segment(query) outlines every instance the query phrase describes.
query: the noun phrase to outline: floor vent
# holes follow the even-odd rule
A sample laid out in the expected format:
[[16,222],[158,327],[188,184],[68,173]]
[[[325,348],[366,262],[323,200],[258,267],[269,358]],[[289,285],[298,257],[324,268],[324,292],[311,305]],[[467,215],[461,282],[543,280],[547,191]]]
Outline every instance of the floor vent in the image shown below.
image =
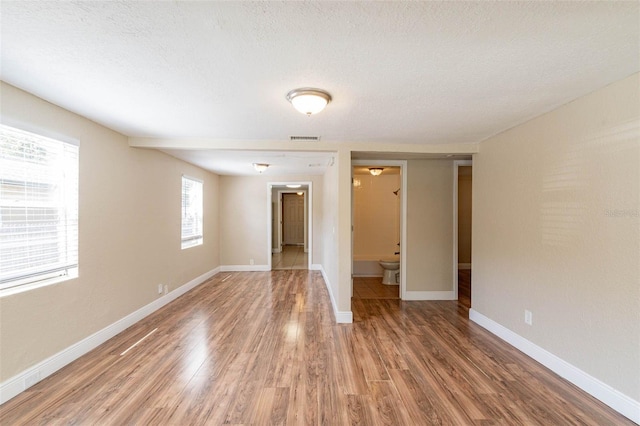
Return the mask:
[[290,140],[293,141],[318,141],[320,140],[320,136],[290,136]]

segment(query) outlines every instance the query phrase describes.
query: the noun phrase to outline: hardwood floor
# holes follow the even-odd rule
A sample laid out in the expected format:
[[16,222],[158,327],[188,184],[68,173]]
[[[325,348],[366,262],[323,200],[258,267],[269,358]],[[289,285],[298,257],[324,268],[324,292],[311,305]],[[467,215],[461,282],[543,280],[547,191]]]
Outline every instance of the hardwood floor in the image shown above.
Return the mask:
[[382,284],[382,277],[353,277],[353,298],[358,299],[399,299],[399,285],[386,285]]
[[[358,299],[399,299],[400,286],[397,285],[393,286],[382,284],[382,277],[353,277],[353,298]],[[459,303],[468,309],[471,307],[471,270],[458,270],[458,291]]]
[[467,308],[467,309],[471,308],[471,269],[458,269],[458,297],[459,303]]
[[616,425],[633,424],[468,320],[466,307],[456,302],[407,302],[385,299],[353,299],[354,324],[336,325],[325,285],[318,271],[292,271],[221,273],[0,407],[0,424],[160,425],[216,424],[369,425],[417,425],[440,424],[463,425],[517,424],[532,425]]

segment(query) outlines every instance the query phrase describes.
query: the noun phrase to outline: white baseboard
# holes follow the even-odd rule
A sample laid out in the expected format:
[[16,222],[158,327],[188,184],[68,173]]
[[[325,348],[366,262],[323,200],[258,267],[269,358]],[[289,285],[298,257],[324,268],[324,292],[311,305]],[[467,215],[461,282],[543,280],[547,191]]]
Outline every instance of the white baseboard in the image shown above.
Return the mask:
[[470,263],[458,263],[458,269],[467,270],[473,269],[472,268],[472,264]]
[[16,375],[0,384],[0,404],[4,403],[22,392],[90,351],[162,307],[215,275],[220,271],[219,267],[207,272],[137,310],[95,333]]
[[310,268],[308,269],[313,270],[323,271],[322,270],[322,265],[320,264],[311,264]]
[[453,291],[410,291],[408,289],[402,297],[403,300],[412,301],[442,300],[455,300],[455,295]]
[[337,311],[339,312],[334,312],[336,318],[336,322],[339,323],[353,323],[353,316],[352,311]]
[[636,401],[601,381],[535,344],[496,322],[474,310],[470,308],[469,319],[481,326],[540,363],[560,376],[636,423],[640,424],[640,402]]
[[268,265],[224,265],[220,267],[220,272],[252,272],[269,271],[271,270]]
[[272,248],[272,253],[281,253],[282,250],[278,248]]
[[379,274],[353,274],[352,277],[369,278],[380,278],[384,276],[380,274]]
[[335,318],[337,323],[353,323],[353,315],[352,311],[338,311],[337,306],[332,290],[330,282],[324,269],[322,265],[320,265],[320,270],[322,274],[327,289],[329,294],[333,309]]

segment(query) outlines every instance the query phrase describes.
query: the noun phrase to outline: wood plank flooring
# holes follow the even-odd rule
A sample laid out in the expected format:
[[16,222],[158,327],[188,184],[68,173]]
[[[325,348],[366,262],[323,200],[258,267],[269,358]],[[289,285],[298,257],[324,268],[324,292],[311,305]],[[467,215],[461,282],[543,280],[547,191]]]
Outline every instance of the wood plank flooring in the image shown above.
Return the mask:
[[458,297],[459,303],[468,308],[472,307],[471,306],[471,269],[458,269]]
[[[278,424],[301,425],[436,425],[629,425],[633,424],[468,320],[468,308],[456,302],[407,302],[385,299],[353,299],[354,324],[336,325],[325,285],[318,271],[292,271],[221,273],[0,407],[0,424],[159,425]],[[146,338],[123,355],[125,351],[147,334]]]
[[382,284],[382,277],[353,277],[353,298],[358,299],[399,299],[399,285],[386,285]]
[[[400,285],[386,285],[382,284],[382,277],[353,277],[353,299],[399,299]],[[459,303],[468,309],[471,307],[471,270],[458,270],[458,291]]]

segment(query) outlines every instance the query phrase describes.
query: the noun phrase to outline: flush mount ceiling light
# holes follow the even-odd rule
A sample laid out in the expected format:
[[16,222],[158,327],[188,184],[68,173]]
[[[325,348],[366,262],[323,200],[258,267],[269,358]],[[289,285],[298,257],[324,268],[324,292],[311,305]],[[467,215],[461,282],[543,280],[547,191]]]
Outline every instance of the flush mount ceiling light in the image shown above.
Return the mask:
[[383,172],[384,168],[373,167],[368,169],[372,176],[378,176]]
[[264,172],[269,166],[269,164],[263,163],[253,163],[253,166],[256,171],[260,173]]
[[309,116],[322,111],[331,100],[330,94],[323,90],[314,88],[298,88],[290,91],[286,97],[298,111]]
[[296,189],[301,187],[301,185],[299,184],[287,184],[286,186],[287,188]]

